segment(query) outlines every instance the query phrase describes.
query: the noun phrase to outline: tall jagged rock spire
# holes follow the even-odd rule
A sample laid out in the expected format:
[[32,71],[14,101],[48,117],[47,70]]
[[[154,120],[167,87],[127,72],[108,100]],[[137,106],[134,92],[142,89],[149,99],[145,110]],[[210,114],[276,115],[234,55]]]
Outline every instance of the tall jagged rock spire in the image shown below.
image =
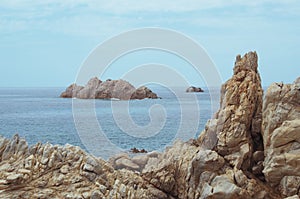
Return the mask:
[[258,60],[256,52],[250,52],[241,57],[239,54],[236,58],[234,69],[234,75],[222,86],[221,95],[220,109],[217,113],[215,119],[209,121],[204,132],[201,133],[199,140],[203,147],[216,150],[221,155],[233,166],[239,169],[248,170],[251,164],[251,158],[254,151],[258,150],[262,150],[262,141],[260,133],[261,120],[262,102],[263,93],[260,76],[257,69],[258,65]]

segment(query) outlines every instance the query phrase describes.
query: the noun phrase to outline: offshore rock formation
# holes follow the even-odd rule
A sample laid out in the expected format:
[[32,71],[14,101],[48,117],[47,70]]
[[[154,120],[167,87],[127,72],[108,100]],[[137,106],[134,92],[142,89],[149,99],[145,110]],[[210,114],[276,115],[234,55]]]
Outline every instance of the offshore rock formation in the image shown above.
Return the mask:
[[215,198],[235,199],[240,198],[254,198],[258,199],[269,198],[288,198],[299,199],[300,173],[300,81],[300,77],[292,84],[272,84],[266,93],[264,102],[259,75],[257,69],[257,53],[250,52],[242,57],[238,55],[235,64],[233,77],[223,85],[222,90],[220,109],[213,120],[208,121],[205,129],[197,140],[192,139],[187,142],[177,141],[162,153],[152,152],[131,157],[127,154],[120,154],[112,158],[107,162],[86,153],[78,147],[68,145],[62,146],[55,146],[48,144],[38,144],[29,148],[24,140],[16,136],[11,140],[0,138],[0,198],[162,198],[180,198],[184,199]]
[[204,92],[204,90],[202,88],[198,87],[191,86],[185,90],[187,91],[185,92]]
[[122,100],[139,99],[151,98],[152,99],[158,99],[157,94],[153,93],[151,90],[144,86],[140,87],[137,89],[132,85],[128,82],[124,80],[111,80],[109,79],[104,82],[95,77],[88,81],[85,87],[79,86],[75,84],[71,84],[63,93],[61,93],[60,97],[65,98],[69,98],[92,99],[109,99],[113,98]]

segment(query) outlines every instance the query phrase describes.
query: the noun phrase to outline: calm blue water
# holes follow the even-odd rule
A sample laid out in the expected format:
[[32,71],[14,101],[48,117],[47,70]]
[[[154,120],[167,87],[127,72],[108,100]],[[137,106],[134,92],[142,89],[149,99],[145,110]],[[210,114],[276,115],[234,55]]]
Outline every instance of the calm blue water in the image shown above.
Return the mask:
[[[210,92],[192,94],[194,93],[185,93],[185,88],[177,88],[172,90],[161,87],[156,87],[151,89],[158,94],[163,99],[150,99],[125,101],[93,100],[95,109],[96,117],[101,128],[105,135],[112,143],[125,150],[128,150],[133,147],[143,148],[149,151],[159,149],[173,142],[176,134],[182,139],[187,140],[198,135],[202,130],[206,122],[212,115]],[[25,138],[30,145],[39,142],[49,142],[53,144],[61,144],[63,145],[67,143],[79,146],[86,149],[85,145],[81,142],[80,137],[75,126],[72,110],[72,99],[64,99],[58,97],[65,88],[0,88],[0,135],[10,138],[16,133]],[[81,127],[86,129],[86,133],[95,131],[89,123],[89,116],[83,116],[80,122]],[[85,111],[85,100],[76,100],[82,104],[79,112],[84,115]],[[211,93],[212,94],[219,93],[218,89]],[[133,132],[142,134],[142,136],[138,136]],[[195,106],[195,98],[196,103],[199,107]],[[185,119],[182,125],[183,116]],[[94,147],[99,147],[96,143]]]

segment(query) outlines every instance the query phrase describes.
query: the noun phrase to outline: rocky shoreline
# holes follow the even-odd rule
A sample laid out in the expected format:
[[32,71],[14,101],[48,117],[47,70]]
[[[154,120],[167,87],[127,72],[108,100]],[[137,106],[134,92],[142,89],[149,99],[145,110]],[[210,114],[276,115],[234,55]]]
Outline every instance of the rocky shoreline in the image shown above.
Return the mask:
[[208,121],[204,131],[200,135],[198,139],[187,142],[177,141],[162,153],[154,152],[128,158],[125,153],[113,158],[108,162],[87,153],[78,147],[69,145],[62,146],[47,144],[39,144],[29,147],[24,139],[14,135],[13,139],[0,138],[0,198],[7,198],[107,198],[168,199],[224,198],[228,199],[243,198],[255,198],[259,199],[268,198],[284,198],[295,199],[300,198],[300,77],[292,84],[274,83],[269,87],[264,96],[257,67],[258,58],[256,52],[249,52],[242,57],[237,55],[233,77],[222,86],[220,108],[213,119]]

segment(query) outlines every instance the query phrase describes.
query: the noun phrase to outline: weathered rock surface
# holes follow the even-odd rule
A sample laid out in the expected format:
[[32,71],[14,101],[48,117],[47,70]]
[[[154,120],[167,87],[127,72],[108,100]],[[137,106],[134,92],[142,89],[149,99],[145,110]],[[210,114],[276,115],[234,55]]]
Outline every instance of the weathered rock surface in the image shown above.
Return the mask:
[[168,198],[167,195],[149,183],[145,182],[142,177],[128,170],[114,170],[109,164],[102,160],[88,154],[78,147],[69,145],[61,146],[46,144],[37,144],[31,147],[28,146],[25,140],[16,135],[11,141],[0,136],[0,198],[75,198],[131,198]]
[[[256,176],[252,172],[252,167],[262,165],[263,158],[261,157],[261,153],[263,146],[260,132],[262,104],[262,92],[259,75],[257,69],[257,57],[256,53],[250,52],[243,57],[237,56],[233,77],[224,84],[222,88],[221,106],[219,111],[214,119],[208,122],[206,128],[201,134],[197,142],[193,141],[186,143],[176,143],[170,148],[155,160],[149,161],[142,172],[143,178],[150,182],[155,186],[174,197],[181,198],[279,198],[279,194],[272,192],[270,187],[262,182],[259,178],[264,174],[261,173],[262,167],[256,169]],[[255,151],[255,162],[253,157]]]
[[[78,147],[68,145],[62,146],[55,146],[48,144],[38,144],[28,148],[26,141],[16,136],[11,140],[0,138],[0,198],[178,198],[187,199],[210,198],[241,199],[254,198],[258,199],[269,198],[299,198],[300,178],[300,90],[300,77],[292,84],[272,84],[266,93],[264,103],[259,74],[257,70],[257,56],[255,52],[251,52],[242,57],[237,55],[233,77],[223,85],[221,99],[220,108],[214,119],[210,120],[198,139],[185,142],[177,141],[162,153],[154,152],[132,156],[124,153],[114,157],[107,162],[86,153]],[[81,92],[82,88],[73,85],[67,89],[68,93],[74,90]],[[90,85],[98,85],[96,90],[100,89],[102,83],[93,80]],[[87,91],[83,91],[86,95],[90,95]],[[117,84],[115,82],[105,84]]]
[[263,96],[260,79],[257,69],[257,57],[256,53],[250,52],[243,57],[237,56],[233,77],[223,85],[220,109],[213,120],[209,121],[205,129],[201,134],[197,142],[193,141],[186,143],[176,143],[157,158],[149,160],[142,172],[142,177],[155,186],[167,193],[176,198],[280,198],[285,196],[277,190],[273,190],[271,186],[264,181],[264,175],[262,174],[264,157],[264,151],[261,133],[262,111],[262,98]]
[[153,151],[152,153],[140,155],[135,155],[132,157],[128,157],[130,156],[126,153],[122,153],[110,158],[109,161],[113,168],[118,169],[127,169],[129,170],[141,172],[144,168],[150,158],[156,157],[157,158],[159,154],[160,153],[156,153],[155,157]]
[[233,77],[222,86],[220,110],[216,115],[216,118],[208,122],[205,130],[199,138],[203,146],[209,149],[214,149],[226,159],[232,166],[245,171],[252,167],[255,162],[252,160],[252,156],[255,151],[261,151],[263,147],[260,131],[261,122],[262,98],[263,93],[262,91],[260,77],[257,68],[257,57],[256,53],[248,53],[243,58],[237,56],[235,64]]
[[191,86],[185,90],[187,91],[185,92],[204,92],[204,90],[202,88],[198,87]]
[[65,98],[70,98],[74,97],[82,99],[109,99],[114,98],[122,100],[138,99],[142,99],[149,98],[154,99],[158,98],[157,94],[153,93],[151,90],[144,86],[137,89],[127,81],[121,79],[119,80],[111,80],[109,79],[104,82],[95,77],[87,81],[89,82],[84,86],[86,87],[78,86],[74,84],[71,85],[59,96]]
[[285,196],[292,196],[296,194],[300,195],[299,189],[300,187],[300,77],[293,84],[273,83],[267,90],[263,106],[263,117],[262,130],[265,150],[264,153],[265,157],[264,164],[264,168],[263,172],[268,183],[280,191]]

